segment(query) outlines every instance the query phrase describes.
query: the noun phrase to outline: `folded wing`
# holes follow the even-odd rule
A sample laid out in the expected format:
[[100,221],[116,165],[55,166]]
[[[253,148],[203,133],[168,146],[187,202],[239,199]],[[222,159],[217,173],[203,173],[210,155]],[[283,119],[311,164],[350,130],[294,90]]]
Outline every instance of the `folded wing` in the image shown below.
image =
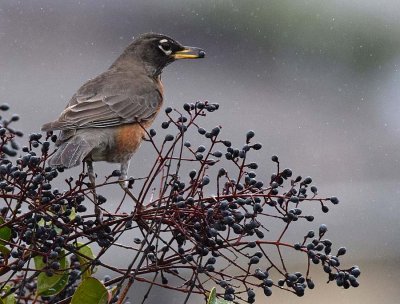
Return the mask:
[[153,90],[147,93],[139,95],[117,94],[110,95],[100,94],[85,96],[73,96],[74,101],[64,110],[56,121],[43,125],[42,131],[57,130],[63,130],[96,127],[110,127],[128,123],[138,122],[147,120],[154,116],[161,105],[162,99],[161,93],[157,90]]

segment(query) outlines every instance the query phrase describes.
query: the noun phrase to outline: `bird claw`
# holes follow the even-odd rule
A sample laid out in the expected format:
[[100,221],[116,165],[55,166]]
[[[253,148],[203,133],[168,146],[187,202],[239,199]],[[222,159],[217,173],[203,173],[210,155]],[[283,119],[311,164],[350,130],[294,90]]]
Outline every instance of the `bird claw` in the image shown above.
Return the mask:
[[128,189],[129,185],[129,179],[128,181],[127,175],[123,174],[121,176],[120,174],[119,182],[120,186],[125,190]]
[[121,187],[125,190],[128,189],[129,183],[129,181],[125,180],[119,180],[119,183]]
[[95,214],[98,225],[102,225],[103,223],[103,214],[99,206],[95,205]]

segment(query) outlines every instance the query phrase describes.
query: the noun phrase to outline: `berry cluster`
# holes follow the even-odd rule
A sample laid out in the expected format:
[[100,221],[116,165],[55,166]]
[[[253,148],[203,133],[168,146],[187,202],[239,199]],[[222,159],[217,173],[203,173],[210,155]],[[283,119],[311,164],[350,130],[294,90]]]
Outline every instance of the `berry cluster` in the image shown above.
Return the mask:
[[[18,155],[14,137],[19,135],[3,120],[2,151],[0,170],[0,194],[4,202],[0,217],[0,275],[9,274],[8,278],[0,282],[4,297],[14,296],[21,300],[29,301],[35,298],[38,303],[66,303],[85,279],[92,276],[99,266],[111,272],[103,281],[104,288],[110,288],[110,302],[123,303],[129,288],[137,281],[150,283],[149,292],[153,286],[160,286],[186,294],[186,303],[193,294],[207,295],[212,287],[218,286],[217,296],[232,302],[256,303],[256,288],[261,288],[268,298],[277,288],[286,290],[298,296],[303,296],[306,290],[315,286],[310,274],[311,266],[321,267],[331,281],[344,288],[357,287],[360,271],[357,266],[345,268],[341,267],[341,258],[347,251],[341,246],[335,255],[333,242],[326,238],[327,228],[325,224],[320,225],[317,233],[310,231],[297,243],[287,241],[290,227],[301,221],[314,222],[314,215],[305,213],[304,207],[312,203],[319,203],[324,214],[329,211],[329,205],[337,205],[340,201],[335,197],[320,197],[311,177],[295,176],[290,168],[281,169],[278,156],[271,157],[276,166],[276,172],[266,179],[261,177],[257,163],[252,160],[253,153],[259,153],[263,145],[254,141],[255,131],[246,132],[243,146],[235,147],[230,141],[223,138],[221,125],[209,129],[198,125],[202,118],[219,109],[218,104],[200,102],[184,105],[182,110],[166,108],[166,119],[160,126],[167,134],[160,135],[153,129],[147,131],[149,145],[153,146],[156,156],[145,178],[129,178],[129,189],[121,189],[123,199],[116,204],[98,193],[106,186],[118,187],[118,170],[103,179],[97,179],[97,186],[93,188],[84,172],[77,177],[66,179],[67,191],[54,190],[53,181],[60,177],[60,170],[51,169],[46,164],[56,138],[54,134],[31,134],[27,145],[17,159],[12,158]],[[130,259],[124,269],[103,262],[101,258],[111,250],[117,250]],[[284,255],[287,250],[297,251],[305,261],[303,271],[288,268]],[[120,244],[121,235],[132,235],[129,243]],[[132,207],[129,212],[121,211],[121,204]],[[51,291],[42,287],[54,281]],[[91,246],[95,242],[100,250],[93,252]],[[101,210],[101,216],[93,210],[93,206]],[[270,233],[278,227],[282,228],[279,233]]]

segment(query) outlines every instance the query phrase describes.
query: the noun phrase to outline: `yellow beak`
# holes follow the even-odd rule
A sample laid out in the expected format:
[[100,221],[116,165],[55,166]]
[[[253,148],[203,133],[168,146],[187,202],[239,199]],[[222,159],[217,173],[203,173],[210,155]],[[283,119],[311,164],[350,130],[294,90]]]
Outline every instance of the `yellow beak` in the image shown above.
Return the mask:
[[189,47],[185,46],[183,50],[176,52],[173,55],[174,59],[191,59],[204,58],[205,56],[205,51],[199,48],[193,47]]

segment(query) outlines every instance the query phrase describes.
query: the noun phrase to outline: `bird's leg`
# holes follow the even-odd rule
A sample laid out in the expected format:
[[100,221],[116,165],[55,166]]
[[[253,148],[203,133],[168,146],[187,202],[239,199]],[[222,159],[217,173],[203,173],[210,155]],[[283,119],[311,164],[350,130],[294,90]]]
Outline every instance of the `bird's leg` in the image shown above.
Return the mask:
[[[121,187],[130,198],[136,203],[136,207],[134,213],[135,215],[140,217],[140,210],[138,215],[138,210],[141,209],[141,205],[138,200],[131,192],[128,188],[129,182],[127,179],[127,174],[130,162],[129,161],[122,162],[121,165],[121,174],[119,178],[119,182]],[[146,231],[150,231],[150,227],[149,226],[143,219],[138,218],[137,220],[138,226],[146,230]]]
[[102,224],[103,220],[102,212],[98,204],[96,191],[95,184],[95,180],[96,176],[93,167],[93,162],[91,161],[85,161],[87,162],[88,174],[92,189],[93,196],[94,198],[95,212],[96,218],[99,224]]
[[129,164],[130,164],[129,160],[121,163],[121,167],[120,172],[121,170],[121,176],[120,174],[119,180],[120,184],[123,189],[127,189],[129,184],[129,183],[127,180],[127,173],[129,168]]
[[96,178],[93,167],[93,162],[91,161],[86,161],[88,170],[88,175],[91,185],[92,188],[95,189],[95,178]]

